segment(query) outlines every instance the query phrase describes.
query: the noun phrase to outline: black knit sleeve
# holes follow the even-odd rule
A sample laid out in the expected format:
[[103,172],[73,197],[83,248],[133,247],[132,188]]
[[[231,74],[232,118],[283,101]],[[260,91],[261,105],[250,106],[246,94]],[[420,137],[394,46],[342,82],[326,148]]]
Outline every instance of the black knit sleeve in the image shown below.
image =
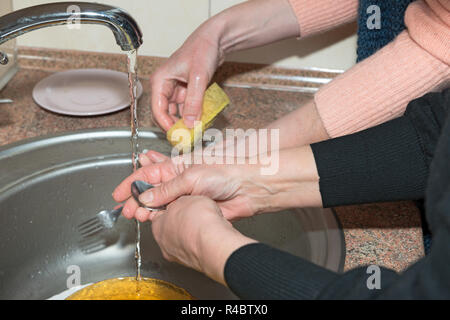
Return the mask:
[[[304,259],[260,243],[255,243],[241,247],[232,254],[227,261],[224,272],[225,280],[229,287],[239,298],[249,300],[301,300],[324,299],[365,299],[377,297],[380,292],[368,289],[367,284],[368,275],[365,268],[358,268],[341,275],[314,264]],[[394,282],[400,277],[397,273],[389,269],[379,268],[383,285]]]
[[450,88],[441,93],[431,93],[413,101],[409,104],[404,116],[375,127],[347,136],[318,143],[311,146],[316,162],[320,179],[320,190],[324,207],[329,207],[342,205],[385,201],[408,200],[423,198],[431,160],[433,156],[437,141],[450,106]]
[[430,93],[409,103],[404,116],[410,120],[412,125],[416,131],[418,136],[423,155],[424,155],[427,166],[429,166],[434,156],[436,146],[450,109],[450,88],[440,93]]
[[308,261],[290,254],[260,243],[254,243],[242,247],[235,251],[229,258],[226,263],[224,275],[226,283],[234,293],[242,299],[255,300],[263,299],[278,300],[301,299],[315,299],[328,284],[338,279],[338,275],[323,268],[317,266]]
[[[335,273],[314,264],[302,258],[294,256],[263,244],[249,244],[238,249],[230,256],[226,263],[224,272],[225,280],[229,287],[239,298],[249,300],[288,300],[333,299],[450,299],[450,269],[448,265],[450,258],[450,251],[448,245],[450,238],[449,225],[442,224],[437,228],[441,230],[434,239],[431,253],[410,267],[402,275],[386,268],[374,266],[366,266],[357,268],[342,274]],[[435,211],[431,214],[439,215],[440,219],[450,219],[450,202],[445,207],[441,208],[441,212]],[[446,188],[446,192],[442,194],[442,199],[450,197],[450,180],[442,182]]]
[[[421,181],[430,164],[430,156],[435,154],[431,167],[427,189],[427,218],[433,229],[433,246],[429,255],[417,262],[400,275],[392,270],[381,267],[375,268],[360,267],[342,274],[334,273],[301,258],[289,254],[263,244],[251,244],[238,249],[227,260],[224,272],[225,279],[230,289],[242,299],[450,299],[450,251],[448,247],[450,239],[450,116],[445,119],[450,103],[450,89],[439,96],[432,94],[411,103],[405,116],[379,127],[387,131],[370,130],[342,139],[335,139],[336,143],[316,145],[315,151],[327,154],[326,162],[336,170],[343,170],[344,174],[319,167],[319,171],[328,173],[327,179],[337,179],[336,187],[341,186],[338,197],[328,197],[326,201],[338,203],[349,201],[349,199],[378,199],[389,197],[388,193],[380,193],[379,188],[387,188],[396,195],[409,195],[405,190],[418,195],[423,182],[415,182],[413,189],[406,186],[407,182],[413,183],[415,178],[402,168],[407,165],[408,170],[415,169]],[[383,167],[396,177],[405,179],[400,185],[391,177],[386,177]],[[411,159],[401,156],[402,161],[395,160],[400,151],[417,158]],[[365,182],[361,177],[366,169],[370,169]],[[348,151],[357,158],[354,163],[349,159]],[[353,183],[346,175],[357,178],[360,183]],[[358,196],[354,197],[344,189],[352,189]],[[443,131],[439,139],[435,137],[442,126]],[[385,162],[383,156],[389,160],[381,166],[378,162]],[[371,151],[375,148],[380,148],[377,153]],[[370,183],[380,183],[372,188]],[[370,192],[375,192],[376,196],[370,196]],[[391,138],[385,132],[395,135]],[[357,191],[358,186],[364,191]],[[396,134],[403,139],[397,139]]]

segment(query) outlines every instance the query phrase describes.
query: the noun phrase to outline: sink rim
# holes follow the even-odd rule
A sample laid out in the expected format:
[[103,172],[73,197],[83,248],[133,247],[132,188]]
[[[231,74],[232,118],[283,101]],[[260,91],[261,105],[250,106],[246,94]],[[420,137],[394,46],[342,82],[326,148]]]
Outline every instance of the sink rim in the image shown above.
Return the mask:
[[[9,160],[10,167],[16,164],[13,160],[17,156],[31,152],[36,148],[57,147],[58,144],[83,140],[84,138],[88,144],[91,138],[93,143],[100,140],[118,138],[122,139],[122,143],[127,143],[131,135],[129,128],[102,128],[98,129],[86,129],[40,136],[26,139],[6,145],[0,147],[0,164],[5,160]],[[324,239],[321,239],[322,243],[326,242],[326,248],[339,248],[334,252],[320,253],[327,257],[328,268],[338,272],[342,272],[345,260],[345,241],[341,226],[334,210],[330,209],[321,209],[324,214],[313,214],[314,210],[307,217],[311,219],[322,219],[322,224],[329,228],[318,234]],[[6,199],[10,196],[4,196],[8,193],[14,194],[14,188],[20,188],[20,182],[11,181],[5,185],[1,181],[9,179],[2,174],[0,177],[0,199]],[[165,135],[159,130],[144,128],[140,132],[140,136],[144,138],[163,139],[166,144]],[[103,160],[108,161],[103,155],[111,155],[103,150],[94,150],[97,156],[94,154],[90,159],[89,164]],[[56,166],[44,174],[51,174],[55,170],[63,170],[69,167],[63,160],[61,167]],[[124,159],[132,152],[124,152],[123,147],[119,152],[113,153]],[[71,155],[64,154],[60,156],[70,159]],[[308,225],[300,225],[305,228],[305,232],[308,231]],[[294,208],[293,210],[308,210],[306,209]],[[81,148],[82,142],[78,142]],[[325,237],[320,233],[325,233]],[[131,165],[131,156],[129,162]],[[110,147],[109,151],[114,148]]]

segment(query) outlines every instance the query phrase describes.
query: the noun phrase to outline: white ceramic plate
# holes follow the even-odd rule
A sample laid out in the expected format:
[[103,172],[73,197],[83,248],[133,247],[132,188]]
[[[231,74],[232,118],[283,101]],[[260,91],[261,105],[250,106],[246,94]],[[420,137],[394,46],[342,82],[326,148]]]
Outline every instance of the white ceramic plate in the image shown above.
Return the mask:
[[[36,103],[45,109],[60,114],[78,116],[89,116],[100,115],[114,112],[130,106],[130,99],[128,81],[128,75],[124,73],[116,71],[103,69],[80,69],[56,73],[40,81],[35,87],[33,91],[33,97]],[[138,81],[137,90],[137,99],[141,96],[143,91],[142,84]]]

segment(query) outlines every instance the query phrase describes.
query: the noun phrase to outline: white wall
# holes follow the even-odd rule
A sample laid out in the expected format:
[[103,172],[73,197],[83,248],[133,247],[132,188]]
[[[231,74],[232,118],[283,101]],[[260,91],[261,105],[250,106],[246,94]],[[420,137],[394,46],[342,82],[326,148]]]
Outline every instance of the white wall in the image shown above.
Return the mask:
[[[138,53],[144,55],[161,56],[165,57],[169,56],[181,45],[191,32],[212,15],[245,0],[101,0],[101,2],[120,7],[126,10],[136,19],[144,34],[144,44]],[[352,26],[348,26],[320,36],[300,41],[294,39],[285,41],[262,48],[253,49],[231,55],[227,60],[246,62],[266,63],[291,68],[314,67],[337,69],[347,69],[353,65],[356,58],[356,37]],[[101,26],[82,25],[80,30],[68,30],[66,26],[54,27],[40,30],[21,36],[18,40],[19,45],[26,46],[69,49],[97,51],[119,53],[120,49],[115,43],[112,33],[107,29]],[[45,0],[13,0],[13,5],[16,10],[25,7],[50,2]],[[62,2],[66,0],[51,0]]]
[[[123,8],[134,17],[142,29],[144,36],[144,44],[140,50],[141,55],[167,56],[182,44],[187,36],[204,21],[208,18],[208,0],[101,0],[100,2]],[[102,26],[88,25],[82,25],[80,30],[68,30],[66,26],[53,27],[34,31],[19,37],[18,44],[29,46],[70,49],[115,52],[121,52],[110,30]],[[62,2],[66,0],[13,0],[14,9],[50,2]],[[188,5],[194,1],[196,5]],[[84,2],[90,1],[80,0]]]

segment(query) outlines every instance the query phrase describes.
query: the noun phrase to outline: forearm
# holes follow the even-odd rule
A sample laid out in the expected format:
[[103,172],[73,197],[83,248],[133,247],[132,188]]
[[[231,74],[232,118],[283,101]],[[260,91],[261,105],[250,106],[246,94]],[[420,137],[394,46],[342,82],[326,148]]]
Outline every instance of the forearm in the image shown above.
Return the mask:
[[[280,133],[280,140],[286,148],[281,150],[272,147],[269,153],[265,150],[246,160],[248,164],[244,166],[228,166],[228,176],[235,176],[241,187],[239,195],[246,195],[254,213],[269,212],[292,207],[315,207],[386,201],[414,199],[423,197],[429,167],[444,119],[446,119],[450,102],[450,89],[440,93],[432,93],[411,102],[404,116],[370,129],[347,136],[300,147],[288,148],[306,137],[314,140],[314,129],[306,125],[312,122],[307,120],[305,128],[300,125],[302,116],[288,116],[281,120],[292,124],[279,125]],[[246,146],[259,145],[261,141],[246,139]],[[302,129],[305,134],[298,134]]]
[[434,166],[430,175],[427,197],[432,199],[428,203],[427,219],[435,228],[434,249],[429,256],[414,265],[401,275],[391,270],[383,268],[379,268],[380,290],[371,290],[367,285],[370,274],[365,266],[340,275],[329,271],[299,257],[294,256],[263,244],[251,244],[240,247],[230,255],[225,264],[224,277],[228,286],[242,299],[360,299],[379,298],[383,299],[416,298],[445,299],[449,294],[448,286],[442,285],[449,277],[447,264],[449,260],[448,245],[449,234],[447,225],[442,222],[448,214],[443,199],[448,198],[448,185],[442,184],[448,171],[449,143],[450,120],[448,116],[450,105],[450,88],[440,93],[431,93],[409,103],[405,116],[368,130],[349,136],[331,140],[312,146],[317,164],[318,172],[321,176],[321,188],[324,204],[334,201],[339,204],[342,200],[350,202],[365,196],[367,201],[384,194],[387,200],[400,194],[414,194],[423,189],[430,164],[434,158]]
[[376,127],[351,135],[322,142],[311,146],[314,154],[320,178],[320,190],[324,207],[330,207],[343,205],[378,202],[389,201],[418,199],[424,196],[425,187],[428,174],[428,167],[424,160],[424,156],[416,133],[408,118],[400,118]]
[[335,273],[304,259],[260,243],[249,244],[240,247],[230,255],[226,262],[224,270],[224,278],[229,288],[241,299],[266,300],[281,299],[285,300],[336,299],[449,299],[448,280],[450,276],[447,268],[449,256],[448,244],[449,237],[448,230],[443,228],[436,241],[436,250],[426,257],[409,268],[401,275],[390,269],[379,267],[378,272],[379,286],[376,291],[370,285],[374,285],[373,276],[377,270],[370,271],[367,267],[360,267],[341,274]]
[[220,13],[205,23],[218,31],[217,34],[221,51],[225,54],[235,51],[256,47],[271,43],[285,38],[294,37],[299,35],[299,28],[296,17],[292,9],[287,0],[256,0],[248,1],[228,9]]
[[319,142],[327,139],[351,134],[380,124],[402,115],[409,101],[438,88],[447,86],[450,78],[450,66],[430,54],[411,39],[407,32],[403,32],[396,40],[376,53],[371,57],[358,64],[323,87],[315,94],[314,101],[307,104],[269,125],[269,128],[278,128],[280,132],[280,148],[286,148]]
[[440,93],[431,93],[409,103],[408,107],[404,116],[375,127],[347,136],[326,141],[311,145],[320,179],[320,190],[324,207],[341,205],[384,201],[405,200],[423,198],[430,166],[442,128],[450,107],[450,88]]
[[[224,153],[231,148],[232,150],[245,150],[245,156],[250,157],[260,154],[264,154],[271,150],[281,150],[299,147],[326,140],[329,138],[318,113],[313,100],[308,103],[278,119],[266,126],[267,131],[264,137],[264,131],[259,130],[247,136],[238,137],[237,142],[233,139],[227,140],[223,143],[217,142],[215,146],[215,152]],[[260,142],[262,138],[266,140],[262,143]],[[239,153],[233,151],[236,156]]]
[[243,246],[239,248],[230,255],[226,262],[224,270],[224,277],[227,284],[234,293],[242,299],[315,299],[327,285],[338,279],[338,275],[301,258],[268,246],[264,244],[257,243]]
[[297,18],[300,28],[300,36],[305,37],[329,30],[340,25],[356,20],[358,9],[358,0],[341,0],[337,1],[333,0],[289,0],[290,3]]
[[[251,207],[251,211],[255,214],[271,212],[277,212],[287,208],[304,207],[322,207],[322,202],[319,187],[319,178],[312,151],[309,145],[301,147],[283,150],[279,152],[273,152],[263,157],[271,160],[270,166],[268,161],[262,161],[262,155],[249,159],[247,165],[230,167],[229,175],[234,176],[238,179],[239,189],[235,196],[240,196],[245,197],[245,201]],[[260,161],[255,165],[251,164]]]
[[[270,190],[262,202],[256,195],[254,202],[262,204],[254,209],[257,213],[297,206],[321,206],[328,207],[351,204],[413,199],[423,198],[434,146],[440,133],[440,123],[429,119],[442,117],[444,120],[447,112],[443,110],[434,114],[426,99],[412,103],[407,115],[378,126],[348,136],[332,139],[306,146],[279,151],[279,168],[276,174],[267,176],[254,174],[257,186],[264,186],[261,190]],[[282,125],[279,139],[289,146],[299,142],[304,136],[289,132],[288,125]],[[285,119],[292,124],[292,131],[305,129],[296,124],[293,116]],[[306,128],[306,136],[314,132]],[[257,195],[254,191],[249,190],[250,194]]]
[[330,138],[327,133],[316,107],[314,101],[310,101],[310,102],[293,111],[268,125],[268,129],[275,129],[279,130],[279,149],[293,148],[326,140]]
[[243,3],[226,10],[214,17],[210,22],[220,26],[219,30],[220,48],[226,53],[260,46],[291,37],[304,37],[331,29],[339,25],[355,20],[357,14],[358,0],[341,0],[338,6],[334,0],[256,0]]
[[405,17],[406,30],[399,34],[396,39],[319,90],[315,97],[315,101],[319,114],[330,137],[337,137],[364,130],[402,115],[408,102],[428,92],[448,86],[450,78],[450,49],[448,40],[450,36],[449,18],[450,6],[444,5],[448,1],[432,0],[414,2],[409,5]]
[[367,59],[356,65],[320,89],[315,95],[315,102],[319,115],[328,134],[332,138],[346,135],[372,127],[400,116],[404,113],[408,102],[438,88],[450,80],[450,66],[433,56],[411,39],[405,30],[392,42]]
[[[331,272],[302,258],[294,256],[263,244],[252,244],[241,247],[231,254],[226,263],[224,271],[225,280],[233,292],[243,299],[448,299],[450,295],[449,285],[450,279],[448,264],[450,260],[450,252],[448,248],[450,237],[448,221],[449,215],[449,204],[448,200],[450,195],[448,166],[450,154],[450,122],[447,116],[447,121],[437,145],[435,157],[433,161],[427,193],[427,220],[433,224],[433,248],[429,255],[414,264],[400,275],[393,271],[382,267],[376,270],[369,271],[368,267],[361,267],[342,274]],[[378,279],[377,290],[367,284],[374,284],[374,279]]]

